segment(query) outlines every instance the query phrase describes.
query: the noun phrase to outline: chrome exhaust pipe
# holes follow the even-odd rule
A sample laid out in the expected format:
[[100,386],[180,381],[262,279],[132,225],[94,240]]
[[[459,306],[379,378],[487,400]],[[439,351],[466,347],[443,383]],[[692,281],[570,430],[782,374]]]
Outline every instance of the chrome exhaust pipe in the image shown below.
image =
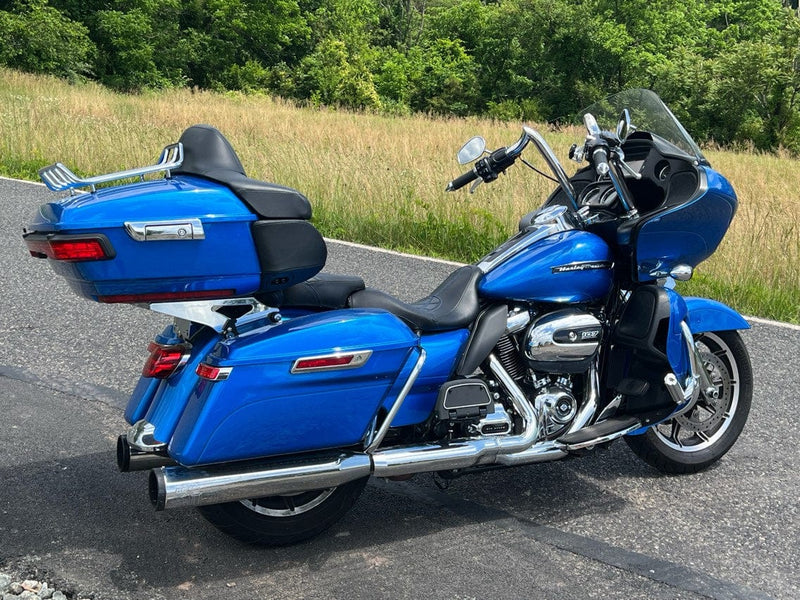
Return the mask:
[[[507,391],[518,414],[523,417],[525,424],[522,434],[505,437],[488,437],[445,444],[428,444],[407,448],[392,449],[375,452],[372,456],[375,475],[381,477],[393,477],[422,472],[459,469],[500,462],[500,457],[513,456],[532,447],[538,437],[540,428],[538,414],[528,401],[524,394],[498,361],[494,355],[489,355],[490,370]],[[528,462],[534,462],[538,459],[532,456]]]
[[192,468],[169,466],[151,471],[149,482],[149,499],[157,511],[176,507],[215,504],[268,496],[285,495],[333,487],[371,475],[371,458],[363,453],[322,458],[313,463],[307,458],[294,461],[271,461]]
[[117,466],[121,472],[126,472],[146,470],[169,465],[176,465],[175,461],[166,455],[152,452],[146,452],[132,447],[125,434],[118,437],[116,452]]

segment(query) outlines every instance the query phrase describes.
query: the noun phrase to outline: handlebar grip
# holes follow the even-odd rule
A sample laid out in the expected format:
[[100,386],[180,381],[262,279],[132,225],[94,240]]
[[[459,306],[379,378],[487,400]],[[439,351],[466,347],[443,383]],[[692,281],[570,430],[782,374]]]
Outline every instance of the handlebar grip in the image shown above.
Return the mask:
[[479,177],[475,168],[472,169],[472,170],[465,173],[448,183],[445,191],[455,191],[461,188],[470,183]]
[[597,146],[592,153],[592,158],[595,168],[596,174],[601,177],[607,175],[610,169],[608,163],[608,153],[606,148],[602,146]]

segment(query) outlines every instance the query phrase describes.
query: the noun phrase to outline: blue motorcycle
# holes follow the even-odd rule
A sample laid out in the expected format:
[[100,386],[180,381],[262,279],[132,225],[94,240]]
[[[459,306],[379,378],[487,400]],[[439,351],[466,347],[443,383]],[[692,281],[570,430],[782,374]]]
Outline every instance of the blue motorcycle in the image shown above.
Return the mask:
[[118,441],[117,460],[120,471],[150,470],[149,497],[156,510],[195,505],[218,528],[244,541],[271,545],[290,544],[315,536],[338,520],[356,500],[370,476],[400,480],[425,471],[447,478],[488,469],[562,459],[624,439],[638,456],[665,473],[692,473],[710,466],[732,447],[747,420],[754,385],[747,351],[737,331],[749,326],[739,314],[717,301],[680,296],[673,287],[716,250],[735,214],[738,200],[729,182],[713,169],[679,122],[653,92],[631,89],[590,108],[585,113],[586,140],[570,149],[570,159],[588,163],[570,178],[540,133],[526,126],[515,144],[489,152],[481,138],[470,139],[457,156],[472,168],[449,184],[448,190],[491,182],[519,160],[532,143],[558,186],[540,208],[522,219],[518,233],[476,263],[458,268],[425,298],[409,304],[364,285],[362,278],[321,273],[328,255],[323,238],[311,223],[308,198],[293,189],[248,178],[229,142],[214,127],[193,125],[149,167],[83,179],[58,162],[39,173],[50,188],[74,192],[66,198],[43,205],[23,236],[32,255],[46,259],[78,295],[98,302],[138,304],[175,318],[149,345],[150,354],[124,415],[131,427]]

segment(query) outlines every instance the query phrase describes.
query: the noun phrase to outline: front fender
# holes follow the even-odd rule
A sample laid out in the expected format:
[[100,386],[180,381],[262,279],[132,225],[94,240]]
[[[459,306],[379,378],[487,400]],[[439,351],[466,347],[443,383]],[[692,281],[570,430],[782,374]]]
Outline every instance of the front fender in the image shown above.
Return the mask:
[[699,297],[685,297],[685,301],[688,309],[688,323],[691,331],[695,334],[712,331],[747,329],[751,328],[745,319],[734,310],[721,302]]

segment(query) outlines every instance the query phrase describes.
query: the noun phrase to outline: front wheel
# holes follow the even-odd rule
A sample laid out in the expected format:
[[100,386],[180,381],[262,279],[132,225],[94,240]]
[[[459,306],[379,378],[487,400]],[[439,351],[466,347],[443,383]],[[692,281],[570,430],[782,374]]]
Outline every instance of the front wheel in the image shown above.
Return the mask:
[[318,535],[339,520],[355,502],[363,490],[368,478],[364,478],[335,487],[290,495],[269,497],[197,507],[205,518],[222,531],[246,543],[273,546],[281,546],[297,543]]
[[644,434],[625,438],[630,448],[647,463],[665,473],[676,474],[697,472],[706,468],[721,458],[732,447],[744,427],[751,405],[753,386],[752,370],[748,354],[740,336],[736,331],[706,332],[695,338],[703,363],[717,392],[716,399],[701,395],[692,411],[653,426]]

